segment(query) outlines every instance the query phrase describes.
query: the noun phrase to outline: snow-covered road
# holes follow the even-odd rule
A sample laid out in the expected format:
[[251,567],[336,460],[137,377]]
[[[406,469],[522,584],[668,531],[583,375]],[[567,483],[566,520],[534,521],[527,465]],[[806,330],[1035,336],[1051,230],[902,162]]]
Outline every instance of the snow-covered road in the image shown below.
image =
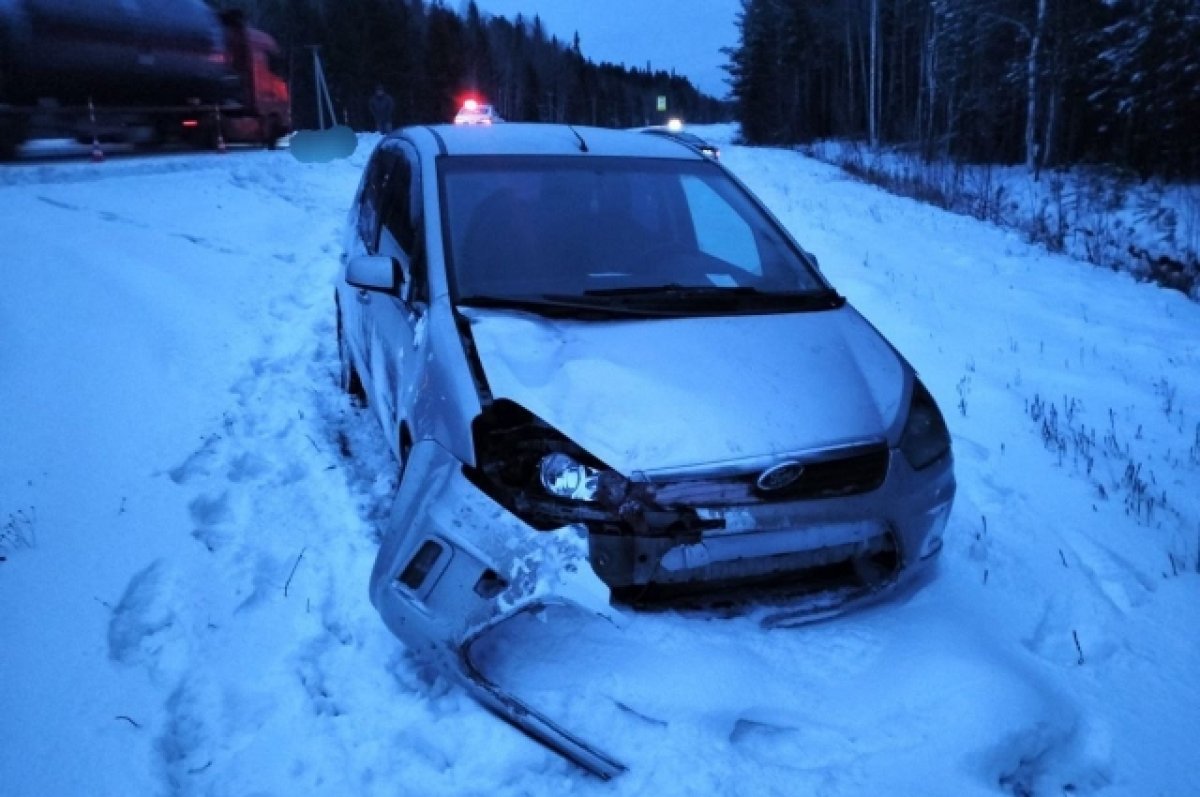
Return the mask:
[[[590,778],[495,719],[401,647],[374,614],[365,591],[395,468],[370,416],[351,407],[335,386],[331,288],[344,214],[373,137],[349,161],[303,166],[284,152],[6,166],[0,177],[0,647],[0,791],[14,797],[57,795],[759,794],[872,795],[1064,794],[1181,795],[1197,790],[1194,742],[1200,727],[1200,307],[1180,295],[1029,247],[1011,234],[884,194],[795,153],[722,145],[724,162],[764,199],[861,311],[913,362],[945,410],[954,435],[960,490],[938,578],[914,596],[813,626],[765,630],[750,617],[714,621],[668,615],[638,616],[611,647],[533,627],[525,654],[498,663],[521,685],[592,728],[591,739],[622,754],[632,769],[608,785]],[[633,724],[583,716],[591,696],[633,695],[660,712]]]

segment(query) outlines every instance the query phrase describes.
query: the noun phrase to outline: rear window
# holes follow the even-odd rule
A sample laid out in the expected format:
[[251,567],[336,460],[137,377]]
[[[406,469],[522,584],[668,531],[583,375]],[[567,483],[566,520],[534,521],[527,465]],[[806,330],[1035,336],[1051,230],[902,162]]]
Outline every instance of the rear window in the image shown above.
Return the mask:
[[447,261],[457,296],[525,297],[543,294],[580,295],[588,291],[675,285],[703,287],[748,287],[767,292],[821,291],[825,285],[770,218],[718,167],[710,162],[639,158],[490,156],[445,158],[439,163]]

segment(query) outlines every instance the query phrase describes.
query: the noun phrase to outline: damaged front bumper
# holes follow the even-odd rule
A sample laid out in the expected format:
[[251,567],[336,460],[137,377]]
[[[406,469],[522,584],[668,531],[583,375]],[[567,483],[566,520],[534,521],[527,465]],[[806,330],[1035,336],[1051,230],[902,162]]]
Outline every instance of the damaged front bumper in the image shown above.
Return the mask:
[[[589,539],[590,564],[619,600],[638,605],[697,594],[712,594],[743,585],[767,585],[784,597],[823,591],[832,593],[833,607],[843,610],[916,578],[937,555],[956,491],[950,456],[919,472],[912,469],[898,451],[889,451],[885,478],[871,490],[839,497],[730,504],[708,499],[720,482],[687,488],[698,522],[709,527],[696,535],[613,533],[606,529],[593,529]],[[651,487],[660,501],[681,490],[680,482]]]
[[475,643],[510,619],[554,605],[578,612],[584,617],[621,621],[610,605],[608,589],[589,567],[585,530],[568,526],[551,532],[536,532],[487,497],[464,477],[461,463],[434,442],[421,442],[410,451],[406,472],[371,579],[371,599],[390,630],[410,647],[431,657],[444,671],[456,677],[480,703],[527,734],[597,776],[608,779],[625,770],[624,766],[489,680],[472,654]]
[[[948,457],[936,473],[914,474],[894,451],[886,482],[875,493],[834,499],[694,510],[701,524],[680,532],[625,533],[610,523],[577,523],[539,532],[486,494],[464,471],[463,464],[434,441],[414,445],[371,581],[371,599],[391,631],[414,650],[422,652],[459,681],[480,703],[524,732],[595,775],[607,779],[626,769],[617,759],[575,735],[489,678],[484,641],[515,618],[570,612],[585,620],[623,625],[623,615],[610,604],[612,595],[632,604],[660,589],[670,594],[775,578],[802,582],[801,575],[852,562],[859,587],[799,608],[782,607],[763,619],[763,626],[778,627],[809,621],[876,598],[917,576],[937,553],[954,494],[954,481]],[[876,519],[881,504],[898,511],[885,518]]]

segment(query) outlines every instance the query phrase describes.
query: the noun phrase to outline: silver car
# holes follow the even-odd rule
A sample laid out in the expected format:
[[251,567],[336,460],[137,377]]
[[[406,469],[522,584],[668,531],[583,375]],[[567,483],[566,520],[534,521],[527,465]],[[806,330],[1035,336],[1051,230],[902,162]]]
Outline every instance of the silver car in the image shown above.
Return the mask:
[[388,627],[411,647],[435,658],[491,710],[603,778],[619,773],[624,765],[495,683],[476,643],[518,616],[547,609],[610,617],[649,607],[718,600],[773,607],[765,623],[796,622],[873,600],[919,577],[937,557],[955,491],[949,435],[941,413],[909,364],[824,278],[813,259],[725,167],[678,141],[629,132],[566,126],[510,124],[486,128],[448,125],[403,129],[383,140],[368,162],[351,212],[336,300],[342,384],[372,407],[401,466],[400,486],[371,579],[370,596]]

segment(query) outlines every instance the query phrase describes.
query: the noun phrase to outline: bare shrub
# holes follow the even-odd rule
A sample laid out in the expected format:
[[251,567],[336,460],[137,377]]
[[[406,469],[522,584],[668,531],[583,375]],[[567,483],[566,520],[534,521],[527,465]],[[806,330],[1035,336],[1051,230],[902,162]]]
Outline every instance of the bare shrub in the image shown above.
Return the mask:
[[912,153],[871,151],[859,142],[817,142],[801,148],[809,156],[837,165],[853,176],[891,192],[1021,232],[1031,242],[1137,278],[1181,291],[1194,299],[1200,299],[1200,188],[1189,186],[1168,187],[1112,170],[1088,169],[1049,172],[1048,179],[1036,182],[1027,176],[1029,201],[1024,207],[1014,194],[1014,174],[1001,178],[992,164],[972,165],[947,161],[927,161]]
[[37,539],[36,528],[36,509],[32,506],[27,509],[20,509],[9,513],[6,520],[0,526],[0,552],[10,552],[24,548],[32,548],[36,546]]

